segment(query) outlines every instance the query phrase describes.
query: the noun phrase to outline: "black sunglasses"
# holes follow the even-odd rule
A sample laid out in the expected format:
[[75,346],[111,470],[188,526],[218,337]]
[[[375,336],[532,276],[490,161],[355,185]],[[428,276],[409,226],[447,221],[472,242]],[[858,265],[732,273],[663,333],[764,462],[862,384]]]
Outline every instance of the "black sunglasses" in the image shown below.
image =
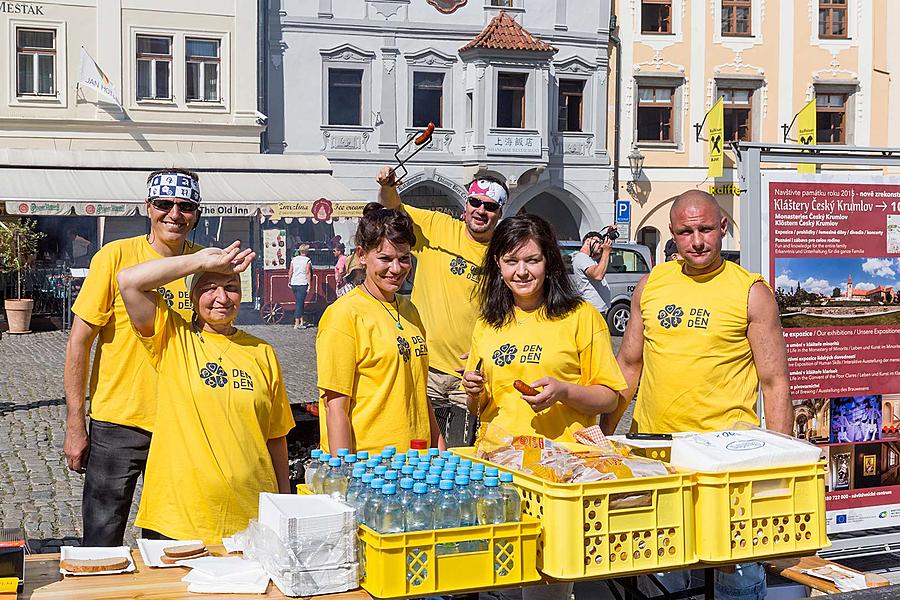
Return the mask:
[[468,202],[472,207],[477,209],[483,206],[484,209],[489,212],[497,212],[501,207],[499,203],[491,201],[483,201],[477,198],[473,197],[469,197]]
[[191,213],[196,212],[199,208],[199,203],[191,201],[183,201],[177,202],[175,201],[155,198],[150,200],[151,205],[158,210],[165,212],[169,212],[176,204],[182,213]]

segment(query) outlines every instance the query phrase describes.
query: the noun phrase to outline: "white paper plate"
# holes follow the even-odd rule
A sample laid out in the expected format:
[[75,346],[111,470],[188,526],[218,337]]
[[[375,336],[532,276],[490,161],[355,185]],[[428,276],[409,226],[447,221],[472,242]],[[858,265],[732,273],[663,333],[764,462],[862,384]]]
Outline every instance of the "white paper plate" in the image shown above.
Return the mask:
[[60,560],[80,559],[126,558],[129,562],[128,566],[124,569],[82,573],[83,572],[71,572],[60,567],[59,572],[64,575],[79,576],[84,576],[125,573],[135,571],[135,565],[131,555],[131,550],[128,546],[114,547],[82,547],[62,546],[60,549]]
[[168,564],[161,562],[160,558],[164,553],[164,549],[170,547],[191,544],[203,544],[202,540],[152,540],[140,538],[137,543],[143,562],[147,567],[162,568],[185,566],[180,564]]

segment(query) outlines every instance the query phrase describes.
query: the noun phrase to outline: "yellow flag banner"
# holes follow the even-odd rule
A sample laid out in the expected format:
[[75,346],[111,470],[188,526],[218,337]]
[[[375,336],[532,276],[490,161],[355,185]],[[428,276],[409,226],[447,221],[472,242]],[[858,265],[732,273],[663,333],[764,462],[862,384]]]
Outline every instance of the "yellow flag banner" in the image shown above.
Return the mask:
[[720,97],[710,110],[707,117],[708,128],[709,152],[708,178],[718,178],[722,176],[723,172],[724,128],[724,98]]
[[[806,146],[816,146],[816,98],[814,98],[804,106],[798,114],[798,139],[800,144]],[[798,173],[816,173],[816,164],[798,164],[797,169]]]

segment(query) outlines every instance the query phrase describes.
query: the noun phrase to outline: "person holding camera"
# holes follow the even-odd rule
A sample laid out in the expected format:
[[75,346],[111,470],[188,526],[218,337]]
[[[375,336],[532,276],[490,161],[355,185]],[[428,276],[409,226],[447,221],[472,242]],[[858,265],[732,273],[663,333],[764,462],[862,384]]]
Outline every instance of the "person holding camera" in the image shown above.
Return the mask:
[[603,228],[600,232],[594,231],[588,232],[583,238],[583,244],[580,250],[572,254],[572,263],[576,287],[583,299],[592,305],[605,317],[610,306],[611,292],[605,278],[610,258],[613,242],[619,236],[616,225],[612,225]]

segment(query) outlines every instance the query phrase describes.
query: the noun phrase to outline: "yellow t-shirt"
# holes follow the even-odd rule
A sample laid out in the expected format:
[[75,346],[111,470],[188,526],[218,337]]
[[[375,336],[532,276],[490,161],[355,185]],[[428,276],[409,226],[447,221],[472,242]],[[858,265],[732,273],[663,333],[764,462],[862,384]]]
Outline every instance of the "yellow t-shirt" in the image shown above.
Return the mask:
[[430,440],[429,406],[426,394],[429,353],[423,326],[416,308],[406,296],[397,295],[402,330],[397,327],[395,304],[379,302],[358,286],[338,299],[325,310],[319,324],[316,347],[320,411],[319,415],[322,449],[329,451],[324,400],[321,394],[326,389],[348,397],[353,451],[377,451],[388,445],[395,445],[399,451],[406,450],[411,439]]
[[761,275],[748,272],[733,262],[726,261],[714,272],[700,276],[687,276],[682,271],[683,261],[674,261],[655,266],[642,292],[640,308],[644,331],[643,363],[634,421],[639,432],[715,431],[727,429],[739,420],[759,424],[755,409],[759,382],[747,335],[749,290],[754,283],[765,280]]
[[430,367],[448,374],[459,376],[456,371],[465,363],[459,357],[469,350],[472,329],[478,317],[477,303],[472,296],[479,279],[487,245],[472,240],[467,233],[465,223],[440,212],[416,208],[404,205],[404,209],[413,221],[417,242],[412,251],[417,261],[415,279],[411,299],[418,309],[429,340]]
[[146,338],[131,334],[143,343],[151,362],[160,373],[158,415],[150,449],[136,525],[176,539],[201,539],[208,544],[220,544],[221,538],[243,530],[258,513],[259,492],[279,492],[267,441],[285,436],[294,425],[278,360],[270,344],[240,330],[228,337],[204,331],[197,334],[192,325],[159,302],[153,336]]
[[614,390],[625,389],[626,383],[615,359],[607,326],[600,314],[589,303],[581,302],[577,309],[561,319],[548,320],[541,310],[527,312],[516,310],[515,319],[497,330],[481,320],[475,325],[467,370],[474,370],[480,357],[490,399],[481,416],[482,423],[491,423],[514,435],[537,435],[558,441],[574,441],[573,434],[582,428],[597,424],[597,417],[583,414],[560,402],[537,414],[512,385],[517,378],[528,384],[547,376],[566,382],[582,385],[604,385]]
[[[161,258],[143,235],[111,242],[102,247],[91,260],[89,272],[73,306],[73,312],[86,322],[101,328],[99,333],[89,381],[90,415],[92,419],[152,431],[156,408],[156,374],[133,331],[116,282],[116,273],[141,262]],[[179,278],[158,290],[169,306],[176,310],[186,319],[191,319],[192,307],[183,280]],[[194,253],[201,248],[189,242],[185,244],[185,254]]]

